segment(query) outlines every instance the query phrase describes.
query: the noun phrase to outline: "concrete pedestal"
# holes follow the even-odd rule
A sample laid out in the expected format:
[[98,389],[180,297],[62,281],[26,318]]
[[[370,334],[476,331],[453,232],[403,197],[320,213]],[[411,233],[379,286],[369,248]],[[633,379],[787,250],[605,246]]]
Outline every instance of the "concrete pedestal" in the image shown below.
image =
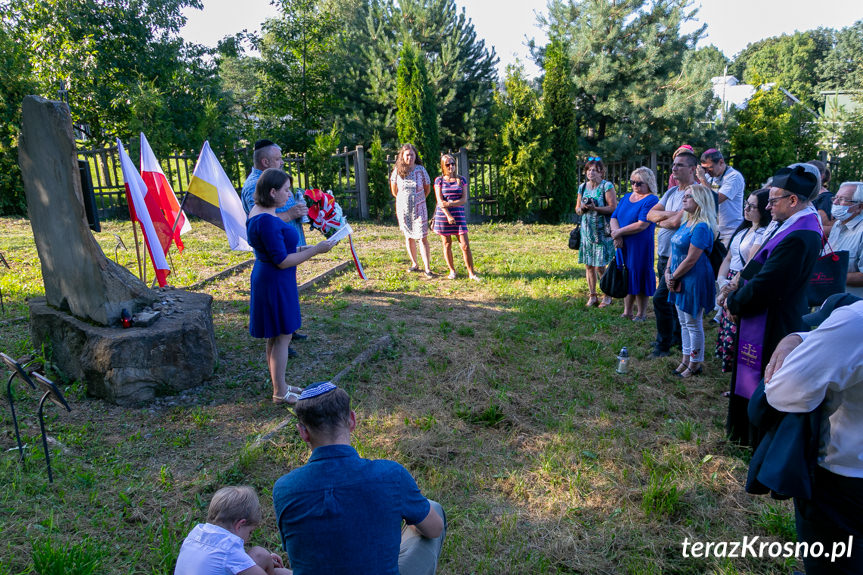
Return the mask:
[[147,402],[159,395],[169,395],[200,384],[213,375],[218,358],[213,329],[211,308],[212,296],[176,290],[160,290],[160,317],[149,327],[106,327],[90,324],[49,306],[44,298],[35,298],[29,301],[32,342],[37,351],[44,345],[52,362],[66,379],[84,381],[89,394],[120,405],[134,406]]

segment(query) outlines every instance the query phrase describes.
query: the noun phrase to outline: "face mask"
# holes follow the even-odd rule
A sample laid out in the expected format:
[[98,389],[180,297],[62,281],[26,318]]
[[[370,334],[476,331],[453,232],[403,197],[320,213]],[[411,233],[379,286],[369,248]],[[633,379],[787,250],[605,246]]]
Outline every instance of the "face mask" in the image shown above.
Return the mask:
[[849,206],[833,204],[831,208],[831,213],[832,217],[839,220],[843,220],[847,217],[849,210]]

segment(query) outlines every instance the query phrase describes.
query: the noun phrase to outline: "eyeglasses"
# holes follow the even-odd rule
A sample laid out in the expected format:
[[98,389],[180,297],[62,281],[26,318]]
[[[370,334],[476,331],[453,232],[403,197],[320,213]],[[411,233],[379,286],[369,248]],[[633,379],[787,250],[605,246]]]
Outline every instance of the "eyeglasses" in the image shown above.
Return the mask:
[[680,163],[673,163],[671,167],[672,170],[678,169],[689,168],[695,168],[695,166],[690,166],[686,164]]
[[684,194],[682,197],[682,199],[691,199],[693,198],[692,194]]
[[795,194],[789,194],[785,195],[773,198],[769,198],[766,205],[771,206],[773,205],[777,202],[782,199],[788,198],[794,195]]
[[602,159],[601,157],[597,156],[595,157],[591,157],[587,158],[587,160],[588,162],[593,161],[601,161]]
[[744,206],[744,211],[747,211],[758,208],[757,207],[757,205],[753,204],[746,203]]
[[834,195],[833,202],[835,204],[840,203],[843,205],[855,205],[861,202],[846,199],[841,197],[835,196]]
[[645,183],[641,181],[636,181],[630,180],[630,182],[631,186],[636,187],[640,186],[645,185]]

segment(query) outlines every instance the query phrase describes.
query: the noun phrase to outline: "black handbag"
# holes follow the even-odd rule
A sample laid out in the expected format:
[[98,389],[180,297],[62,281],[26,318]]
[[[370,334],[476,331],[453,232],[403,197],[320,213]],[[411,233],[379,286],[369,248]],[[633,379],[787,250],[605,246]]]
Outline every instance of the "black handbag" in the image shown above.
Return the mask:
[[728,252],[728,249],[718,237],[715,240],[708,257],[709,260],[714,273],[714,278],[717,279],[722,264]]
[[622,250],[618,249],[608,265],[600,281],[600,289],[608,296],[614,298],[624,298],[628,293],[628,272]]
[[845,292],[846,288],[847,273],[849,262],[849,252],[844,250],[827,254],[819,258],[816,262],[805,289],[809,307],[819,307],[831,295]]
[[581,237],[580,224],[576,224],[576,227],[570,232],[569,236],[568,245],[569,249],[578,250],[580,249]]

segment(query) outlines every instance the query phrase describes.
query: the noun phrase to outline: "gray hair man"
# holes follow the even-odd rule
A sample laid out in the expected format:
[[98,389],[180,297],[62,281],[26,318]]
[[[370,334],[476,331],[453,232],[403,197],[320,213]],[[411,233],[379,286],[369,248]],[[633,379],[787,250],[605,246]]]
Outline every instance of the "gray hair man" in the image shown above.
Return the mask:
[[863,182],[843,182],[834,196],[831,214],[835,221],[831,229],[828,240],[829,247],[834,251],[841,251],[845,250],[849,252],[849,262],[846,283],[846,291],[859,297],[863,297]]

